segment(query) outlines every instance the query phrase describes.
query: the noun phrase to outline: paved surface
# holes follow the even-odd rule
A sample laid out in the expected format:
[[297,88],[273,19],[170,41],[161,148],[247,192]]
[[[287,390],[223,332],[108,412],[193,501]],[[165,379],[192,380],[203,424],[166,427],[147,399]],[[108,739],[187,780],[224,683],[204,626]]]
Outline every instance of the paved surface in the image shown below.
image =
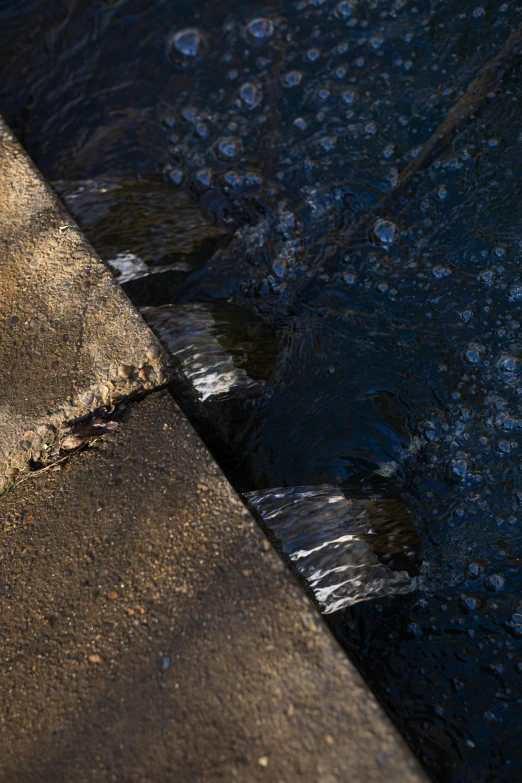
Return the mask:
[[153,335],[97,256],[0,118],[0,491],[10,484],[31,458],[40,459],[60,434],[60,429],[68,422],[112,401],[164,383],[164,355]]
[[75,781],[117,781],[123,783],[197,783],[201,781],[256,781],[328,783],[381,781],[403,783],[424,780],[410,754],[356,672],[332,638],[168,394],[161,391],[134,405],[123,427],[62,464],[18,485],[0,499],[1,537],[1,651],[0,781],[7,783],[71,783]]

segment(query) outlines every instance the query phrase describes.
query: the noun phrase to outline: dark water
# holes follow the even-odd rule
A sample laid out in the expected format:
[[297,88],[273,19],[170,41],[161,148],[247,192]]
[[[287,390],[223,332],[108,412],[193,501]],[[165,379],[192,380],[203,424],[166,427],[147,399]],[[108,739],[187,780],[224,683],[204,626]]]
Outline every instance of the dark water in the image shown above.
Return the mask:
[[[238,485],[308,584],[341,640],[434,778],[441,781],[512,781],[522,779],[522,508],[522,478],[520,474],[522,339],[522,73],[514,66],[408,189],[397,188],[401,175],[476,75],[496,55],[520,23],[521,8],[512,2],[371,0],[175,1],[148,0],[2,0],[0,7],[0,109],[136,303],[151,308],[143,312],[174,352],[184,379],[176,390]],[[395,189],[401,197],[381,203]]]

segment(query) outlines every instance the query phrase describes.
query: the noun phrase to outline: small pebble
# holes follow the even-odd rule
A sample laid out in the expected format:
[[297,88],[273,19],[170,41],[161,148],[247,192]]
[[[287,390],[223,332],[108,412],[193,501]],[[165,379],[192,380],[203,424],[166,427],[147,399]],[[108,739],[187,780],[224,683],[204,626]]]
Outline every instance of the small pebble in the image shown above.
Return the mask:
[[160,345],[152,345],[147,349],[146,354],[147,358],[152,361],[153,360],[157,358],[160,354],[161,350],[159,346]]
[[70,435],[65,438],[61,443],[61,449],[68,451],[75,449],[84,444],[88,439],[88,437],[77,434],[78,435]]
[[138,375],[139,379],[143,381],[147,381],[153,369],[149,366],[145,366],[139,371]]
[[258,760],[258,764],[261,766],[266,768],[268,765],[268,757],[266,756],[261,756]]
[[133,367],[129,365],[123,364],[121,364],[118,369],[118,373],[119,377],[126,379],[130,377],[131,377],[133,371]]
[[88,656],[89,663],[90,662],[91,663],[97,664],[102,662],[102,657],[98,654],[94,653]]

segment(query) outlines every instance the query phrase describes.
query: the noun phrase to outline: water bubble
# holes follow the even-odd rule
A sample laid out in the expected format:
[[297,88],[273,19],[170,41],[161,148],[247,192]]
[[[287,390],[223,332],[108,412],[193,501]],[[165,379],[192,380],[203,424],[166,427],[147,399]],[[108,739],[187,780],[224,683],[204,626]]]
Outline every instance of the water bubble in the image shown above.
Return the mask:
[[475,343],[470,343],[467,347],[465,354],[468,361],[474,364],[477,364],[483,361],[486,351],[485,346]]
[[407,627],[407,631],[411,637],[418,637],[422,636],[422,630],[421,626],[417,623],[413,622],[409,622]]
[[478,279],[484,283],[489,286],[493,284],[495,277],[495,271],[490,269],[485,269],[478,275]]
[[437,265],[433,268],[432,273],[435,278],[441,279],[450,276],[452,273],[449,267]]
[[517,357],[510,354],[504,354],[499,358],[497,365],[502,371],[509,374],[513,374],[518,372],[520,368],[520,359]]
[[181,112],[181,117],[186,121],[193,124],[197,122],[199,117],[199,111],[196,107],[192,106],[186,106]]
[[237,187],[242,184],[243,178],[241,174],[233,170],[230,170],[224,174],[224,179],[226,183],[232,187]]
[[170,171],[169,172],[169,177],[172,182],[177,186],[181,184],[184,178],[184,174],[182,170],[178,169],[174,169]]
[[511,442],[506,440],[500,440],[498,443],[498,452],[501,454],[509,454],[511,451]]
[[205,189],[211,186],[213,173],[211,169],[207,168],[202,168],[195,173],[195,179],[197,184],[201,187]]
[[369,43],[372,48],[376,50],[380,49],[383,43],[384,43],[384,39],[379,35],[374,35],[370,38]]
[[480,6],[477,6],[473,11],[473,15],[476,19],[485,15],[485,11],[484,7]]
[[281,77],[281,82],[284,87],[291,88],[297,86],[301,83],[302,79],[302,73],[298,71],[289,71]]
[[344,282],[349,285],[353,285],[357,282],[357,277],[356,273],[352,272],[347,272],[343,277]]
[[337,143],[337,136],[326,136],[318,141],[318,146],[325,151],[330,151],[334,149]]
[[449,470],[449,475],[450,479],[457,482],[467,477],[468,473],[468,465],[467,461],[463,458],[456,458],[450,463]]
[[272,269],[278,278],[283,278],[285,275],[287,266],[285,257],[282,255],[278,255],[275,259],[272,264]]
[[483,571],[483,567],[480,563],[473,561],[468,564],[467,571],[467,576],[474,579],[479,577]]
[[324,101],[328,99],[329,98],[331,94],[331,90],[327,87],[324,86],[319,88],[317,92],[317,96],[320,101]]
[[169,37],[167,44],[167,53],[172,62],[176,64],[187,65],[207,53],[209,46],[208,38],[203,32],[196,28],[187,28],[178,31]]
[[239,154],[241,147],[240,141],[232,137],[224,137],[219,139],[216,146],[218,157],[222,160],[231,160]]
[[522,300],[522,285],[513,285],[509,290],[508,294],[509,298],[513,301],[518,301]]
[[495,416],[494,422],[494,426],[498,429],[506,431],[511,431],[515,428],[516,424],[516,420],[506,412],[501,412]]
[[334,12],[337,17],[341,19],[345,19],[350,17],[353,13],[356,7],[356,2],[353,0],[341,0],[337,5]]
[[477,611],[480,605],[480,601],[476,598],[465,594],[462,594],[460,598],[461,604],[463,608],[468,612],[472,612]]
[[262,89],[260,85],[253,82],[246,82],[239,88],[239,96],[243,104],[250,109],[257,107],[261,102],[263,95]]
[[263,17],[259,17],[252,20],[248,23],[246,28],[248,36],[252,39],[261,41],[268,39],[273,35],[274,29],[274,25],[271,19]]
[[371,229],[370,236],[371,241],[378,245],[388,245],[394,242],[398,233],[398,229],[396,225],[390,221],[384,220],[378,220]]
[[432,422],[428,422],[424,431],[425,436],[428,441],[433,442],[437,441],[439,436],[435,424]]
[[[517,638],[522,638],[522,606],[520,605],[516,607],[516,608],[510,619],[506,624],[506,628],[511,631],[513,635]],[[522,670],[522,665],[519,663],[519,669]]]
[[312,48],[307,51],[306,55],[307,59],[311,62],[313,62],[317,61],[320,56],[320,50],[316,48]]
[[445,200],[448,194],[447,190],[444,186],[440,186],[437,190],[437,197],[441,200]]
[[377,132],[377,123],[373,121],[369,121],[364,127],[364,130],[366,134],[371,135],[375,135]]
[[499,591],[503,589],[505,584],[505,578],[500,574],[492,574],[486,579],[485,584],[487,589],[494,592]]
[[304,117],[299,117],[295,119],[293,124],[301,131],[305,131],[308,126],[308,124]]
[[349,88],[342,92],[341,98],[343,102],[348,105],[351,105],[357,100],[358,96],[357,90],[353,88]]
[[253,185],[260,185],[264,182],[261,174],[256,171],[252,170],[248,170],[245,175],[245,180],[246,184]]

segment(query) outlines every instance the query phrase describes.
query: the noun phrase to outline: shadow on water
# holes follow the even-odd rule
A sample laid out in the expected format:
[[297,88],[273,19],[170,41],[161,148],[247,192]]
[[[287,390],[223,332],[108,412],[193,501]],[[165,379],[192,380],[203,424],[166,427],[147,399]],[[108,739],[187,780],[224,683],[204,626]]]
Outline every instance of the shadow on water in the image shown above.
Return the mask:
[[432,775],[440,781],[511,781],[521,776],[522,760],[518,746],[522,660],[521,487],[518,455],[522,417],[519,380],[522,367],[521,184],[519,167],[522,88],[519,13],[512,3],[380,0],[306,0],[217,4],[213,2],[42,2],[30,0],[0,8],[2,81],[0,108],[116,276],[171,352],[178,374],[175,395],[328,615],[331,625]]

